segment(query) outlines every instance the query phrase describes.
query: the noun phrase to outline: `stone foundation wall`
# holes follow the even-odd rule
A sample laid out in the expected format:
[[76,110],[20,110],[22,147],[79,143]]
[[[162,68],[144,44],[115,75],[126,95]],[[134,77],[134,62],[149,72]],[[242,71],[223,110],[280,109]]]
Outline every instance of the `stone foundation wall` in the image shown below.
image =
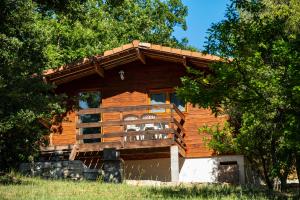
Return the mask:
[[63,179],[80,180],[84,179],[91,180],[96,180],[99,175],[99,170],[97,169],[90,169],[85,166],[82,162],[83,161],[75,160],[73,161],[60,161],[46,162],[24,163],[21,164],[19,169],[22,174],[33,176],[38,176],[43,178],[52,179]]

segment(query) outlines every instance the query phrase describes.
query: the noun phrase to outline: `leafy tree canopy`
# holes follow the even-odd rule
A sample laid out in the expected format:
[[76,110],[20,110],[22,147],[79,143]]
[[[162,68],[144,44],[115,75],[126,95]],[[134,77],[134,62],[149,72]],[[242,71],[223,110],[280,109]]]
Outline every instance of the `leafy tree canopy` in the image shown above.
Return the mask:
[[[90,56],[98,54],[106,50],[131,42],[135,39],[172,46],[180,47],[184,47],[187,43],[177,41],[172,35],[175,26],[180,26],[186,30],[185,16],[187,15],[187,9],[180,0],[170,0],[166,1],[156,0],[124,0],[118,1],[88,0],[83,3],[79,1],[70,1],[66,6],[52,2],[43,4],[40,8],[44,16],[41,22],[44,27],[49,43],[44,50],[44,55],[47,59],[45,65],[49,68],[57,67],[62,64],[71,62],[85,56]],[[44,7],[50,4],[52,9],[44,11]]]
[[57,96],[51,92],[52,86],[43,83],[41,74],[44,69],[56,67],[84,57],[102,53],[105,50],[113,48],[136,39],[179,47],[185,47],[187,43],[177,41],[172,35],[175,26],[180,26],[186,30],[185,18],[187,14],[187,9],[180,0],[98,0],[77,0],[73,1],[53,0],[1,0],[0,5],[0,115],[0,171],[13,167],[17,167],[19,162],[26,161],[34,156],[38,149],[43,137],[50,132],[45,126],[49,125],[54,116],[64,112],[64,105],[63,96]]
[[208,145],[219,153],[234,152],[244,154],[259,171],[269,187],[272,188],[274,178],[279,177],[283,187],[294,160],[298,161],[298,170],[299,174],[300,146],[300,65],[300,1],[296,0],[232,0],[232,4],[228,8],[225,20],[212,25],[209,31],[206,46],[206,52],[222,57],[223,61],[214,64],[210,67],[212,73],[208,74],[190,69],[190,76],[182,78],[183,86],[178,92],[185,100],[206,108],[211,108],[216,115],[225,114],[230,116],[229,125],[225,125],[223,129],[217,128],[205,128],[214,137]]

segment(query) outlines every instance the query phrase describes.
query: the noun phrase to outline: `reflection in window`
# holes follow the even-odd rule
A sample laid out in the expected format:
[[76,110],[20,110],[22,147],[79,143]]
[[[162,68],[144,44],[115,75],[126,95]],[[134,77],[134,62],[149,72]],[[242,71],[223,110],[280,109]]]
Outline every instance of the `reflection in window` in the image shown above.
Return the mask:
[[100,105],[101,101],[101,97],[100,92],[83,92],[79,93],[79,105],[80,109],[94,108],[98,108]]
[[[96,108],[100,107],[101,101],[101,96],[100,92],[83,92],[79,93],[79,108],[82,109],[92,108]],[[101,121],[101,115],[97,114],[86,114],[80,116],[80,120],[82,123],[86,123],[97,122]],[[80,128],[81,134],[93,134],[100,133],[101,131],[101,129],[97,127],[93,127],[89,128]],[[98,139],[84,139],[83,142],[85,143],[89,143],[100,142],[100,139],[96,138]]]
[[[150,94],[150,104],[152,105],[165,104],[166,102],[166,94],[162,93],[153,93],[155,94]],[[165,112],[165,109],[163,108],[156,108],[158,109],[153,109],[150,111],[155,112]]]
[[[184,102],[178,97],[174,91],[175,90],[171,90],[163,89],[165,90],[157,91],[156,91],[152,93],[150,92],[149,96],[150,98],[150,103],[151,105],[162,104],[173,104],[181,111],[185,112],[186,110],[186,106]],[[151,112],[169,112],[169,109],[161,109],[157,108],[159,109],[152,109]]]
[[175,94],[177,93],[170,93],[170,102],[171,104],[175,104],[178,108],[180,111],[186,111],[184,102]]

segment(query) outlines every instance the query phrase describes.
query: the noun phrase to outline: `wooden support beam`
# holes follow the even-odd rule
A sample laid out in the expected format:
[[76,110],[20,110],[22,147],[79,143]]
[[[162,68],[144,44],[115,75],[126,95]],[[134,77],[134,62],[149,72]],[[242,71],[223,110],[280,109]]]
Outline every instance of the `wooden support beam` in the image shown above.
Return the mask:
[[101,143],[101,142],[99,143],[95,143],[79,144],[78,147],[78,152],[82,152],[87,153],[85,152],[99,151],[103,151],[104,148],[113,148],[120,149],[122,147],[120,142],[107,142]]
[[96,73],[101,77],[104,78],[104,70],[101,66],[97,65],[96,64],[95,69]]
[[85,152],[99,151],[103,151],[104,148],[108,148],[125,149],[136,149],[154,148],[169,147],[173,145],[174,145],[177,147],[175,144],[173,139],[165,139],[163,140],[157,140],[159,141],[154,140],[150,140],[142,141],[144,140],[138,141],[126,142],[124,148],[121,143],[122,142],[111,142],[97,143],[79,144],[78,147],[77,152],[82,152],[87,153]]
[[138,59],[144,64],[146,64],[146,60],[144,54],[139,50],[141,49],[137,48],[136,51]]
[[178,56],[176,53],[176,55],[170,54],[172,53],[161,55],[163,54],[159,51],[157,52],[152,50],[148,50],[146,51],[145,49],[144,54],[145,56],[146,54],[146,56],[154,59],[158,59],[167,61],[172,62],[182,63],[182,56]]
[[93,70],[85,70],[87,71],[82,71],[78,73],[70,75],[71,76],[67,76],[65,75],[61,77],[57,77],[54,79],[50,79],[50,81],[56,85],[58,85],[69,82],[73,80],[77,79],[90,75],[94,74],[96,72]]
[[50,76],[48,76],[49,81],[53,82],[61,79],[65,79],[66,78],[75,76],[79,74],[81,75],[87,73],[87,72],[91,72],[94,73],[93,69],[95,68],[92,66],[87,66],[89,67],[80,68],[76,68],[71,71],[69,70],[58,72]]
[[56,146],[40,147],[40,150],[43,151],[57,151],[70,150],[72,149],[74,145],[56,145]]
[[153,147],[147,148],[131,149],[125,149],[125,148],[120,150],[121,154],[121,156],[124,155],[128,155],[145,154],[152,154],[160,152],[167,153],[169,158],[170,154],[169,156],[170,152],[170,146],[165,146],[163,147],[151,148]]
[[78,149],[77,145],[74,145],[72,150],[69,156],[69,160],[75,160],[75,159],[77,152],[77,147]]
[[162,140],[143,140],[139,141],[127,142],[124,144],[124,149],[137,149],[148,148],[163,147],[167,147],[173,145],[174,143],[173,139],[164,139]]

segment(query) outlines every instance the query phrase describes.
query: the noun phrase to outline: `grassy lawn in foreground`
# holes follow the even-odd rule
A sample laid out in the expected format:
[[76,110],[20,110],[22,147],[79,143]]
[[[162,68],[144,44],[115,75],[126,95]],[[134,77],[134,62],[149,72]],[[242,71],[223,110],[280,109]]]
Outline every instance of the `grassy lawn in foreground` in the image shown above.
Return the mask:
[[105,184],[98,182],[93,182],[81,181],[77,182],[60,180],[44,180],[37,178],[24,178],[23,176],[21,184],[0,185],[0,199],[17,199],[15,200],[29,199],[48,200],[61,199],[68,200],[66,199],[79,200],[99,199],[103,200],[110,199],[114,200],[123,199],[127,200],[142,199],[203,199],[207,200],[218,199],[226,200],[239,199],[249,199],[253,200],[258,199],[260,200],[265,199],[299,199],[299,196],[293,197],[277,193],[278,194],[269,194],[262,190],[245,189],[245,188],[222,185],[212,185],[184,186],[169,187],[165,186],[157,187],[134,186],[123,184]]

